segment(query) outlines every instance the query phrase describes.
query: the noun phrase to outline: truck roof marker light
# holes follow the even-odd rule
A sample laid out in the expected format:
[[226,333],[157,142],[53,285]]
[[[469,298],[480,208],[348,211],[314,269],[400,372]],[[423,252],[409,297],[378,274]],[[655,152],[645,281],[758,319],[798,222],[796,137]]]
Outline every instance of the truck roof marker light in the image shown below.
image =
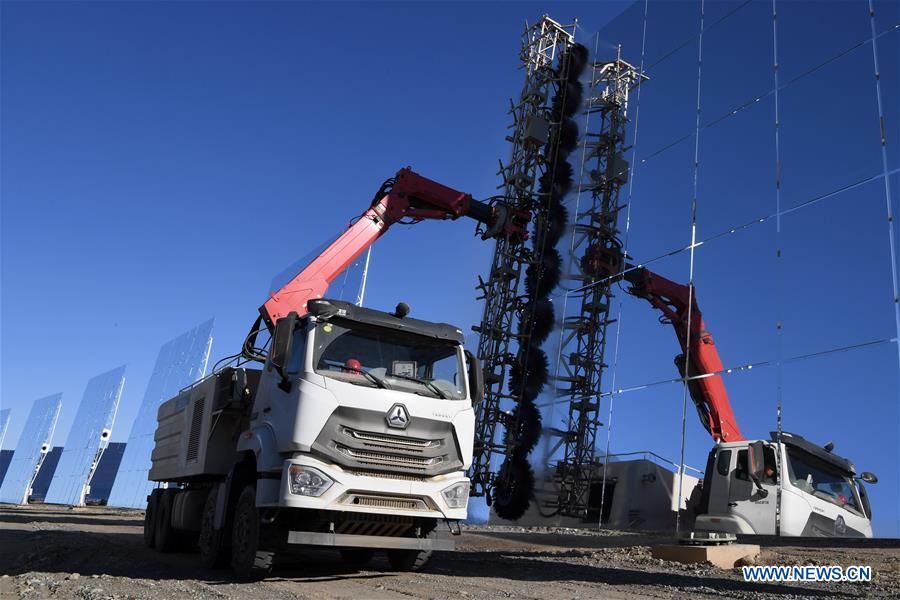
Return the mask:
[[316,299],[314,300],[309,300],[307,304],[308,311],[314,316],[325,319],[341,315],[343,311],[326,299]]
[[401,319],[406,317],[410,312],[410,307],[407,303],[403,302],[399,302],[396,306],[394,313],[391,315]]

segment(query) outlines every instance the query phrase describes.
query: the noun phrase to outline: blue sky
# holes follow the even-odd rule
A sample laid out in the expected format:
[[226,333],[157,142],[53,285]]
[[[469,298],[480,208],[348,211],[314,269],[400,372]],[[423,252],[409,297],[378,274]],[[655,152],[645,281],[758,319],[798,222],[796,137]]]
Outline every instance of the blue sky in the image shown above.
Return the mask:
[[[622,42],[624,59],[640,63],[643,3],[429,3],[3,2],[1,10],[0,193],[2,197],[2,406],[14,409],[5,447],[13,446],[32,400],[59,391],[65,393],[56,439],[63,441],[88,378],[127,362],[125,389],[113,440],[126,438],[160,344],[209,317],[215,316],[213,359],[236,352],[273,276],[340,230],[363,210],[382,180],[407,164],[425,175],[483,198],[495,194],[497,158],[507,158],[508,99],[521,89],[516,50],[523,22],[549,10],[561,22],[578,16],[586,40],[601,27],[601,55]],[[780,236],[772,219],[709,242],[695,251],[694,273],[700,304],[726,366],[777,358],[776,321],[784,322],[784,357],[896,337],[883,179],[876,179],[783,217]],[[704,34],[698,184],[698,239],[704,239],[775,212],[771,3],[707,2],[707,26],[738,9]],[[697,90],[698,2],[656,2],[649,5],[645,58],[649,80],[632,104],[639,121],[628,249],[640,261],[689,244]],[[835,448],[882,478],[872,491],[878,534],[900,535],[898,364],[896,342],[884,342],[867,348],[789,363],[782,371],[785,428]],[[780,90],[783,208],[882,173],[871,44],[864,44]],[[384,309],[406,300],[416,316],[470,327],[481,317],[473,285],[489,264],[491,246],[474,237],[470,222],[400,225],[375,246],[366,305]],[[782,85],[870,36],[868,10],[857,2],[780,2],[779,45]],[[676,460],[680,448],[681,386],[664,384],[616,396],[612,435],[613,451],[651,450]],[[622,309],[615,387],[630,387],[674,377],[675,338],[645,304],[619,293]],[[763,437],[774,428],[778,368],[761,366],[726,378],[738,419],[746,435]],[[890,170],[900,167],[897,30],[878,38]],[[710,440],[689,413],[685,461],[702,467]],[[688,280],[690,254],[683,252],[650,265],[671,279]],[[900,21],[895,2],[875,2],[879,33]],[[763,98],[715,125],[705,125],[758,97]],[[900,176],[890,177],[896,211]]]

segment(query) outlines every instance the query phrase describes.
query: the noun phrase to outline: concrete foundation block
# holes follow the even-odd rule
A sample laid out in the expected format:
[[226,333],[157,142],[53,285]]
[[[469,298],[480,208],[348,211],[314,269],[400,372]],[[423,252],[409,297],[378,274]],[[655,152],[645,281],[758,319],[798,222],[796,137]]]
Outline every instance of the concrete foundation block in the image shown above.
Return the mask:
[[741,559],[754,560],[760,553],[760,545],[748,544],[728,544],[703,546],[697,545],[685,545],[674,544],[656,546],[651,549],[652,557],[659,559],[688,564],[707,561],[719,568],[732,570]]

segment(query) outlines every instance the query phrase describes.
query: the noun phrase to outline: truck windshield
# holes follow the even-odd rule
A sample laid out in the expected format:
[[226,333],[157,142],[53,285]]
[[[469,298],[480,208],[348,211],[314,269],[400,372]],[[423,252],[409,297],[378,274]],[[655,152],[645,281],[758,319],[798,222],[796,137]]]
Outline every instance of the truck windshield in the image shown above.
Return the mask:
[[854,480],[843,471],[805,452],[788,446],[789,467],[789,473],[791,484],[798,489],[847,509],[856,514],[862,514],[857,495]]
[[344,321],[333,320],[316,325],[314,363],[316,372],[324,376],[362,386],[380,387],[437,398],[463,400],[466,395],[458,346],[452,343],[409,333]]

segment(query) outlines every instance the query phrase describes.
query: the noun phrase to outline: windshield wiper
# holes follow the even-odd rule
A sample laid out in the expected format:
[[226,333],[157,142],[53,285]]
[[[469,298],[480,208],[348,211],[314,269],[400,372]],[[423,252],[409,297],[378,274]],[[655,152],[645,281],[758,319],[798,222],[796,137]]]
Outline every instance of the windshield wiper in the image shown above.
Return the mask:
[[392,374],[391,377],[414,381],[418,383],[423,385],[433,392],[441,399],[447,399],[447,396],[436,386],[430,381],[410,376],[396,374]]
[[363,370],[358,368],[343,366],[342,369],[349,371],[360,373],[374,383],[378,387],[382,389],[391,389],[383,380],[369,372]]

